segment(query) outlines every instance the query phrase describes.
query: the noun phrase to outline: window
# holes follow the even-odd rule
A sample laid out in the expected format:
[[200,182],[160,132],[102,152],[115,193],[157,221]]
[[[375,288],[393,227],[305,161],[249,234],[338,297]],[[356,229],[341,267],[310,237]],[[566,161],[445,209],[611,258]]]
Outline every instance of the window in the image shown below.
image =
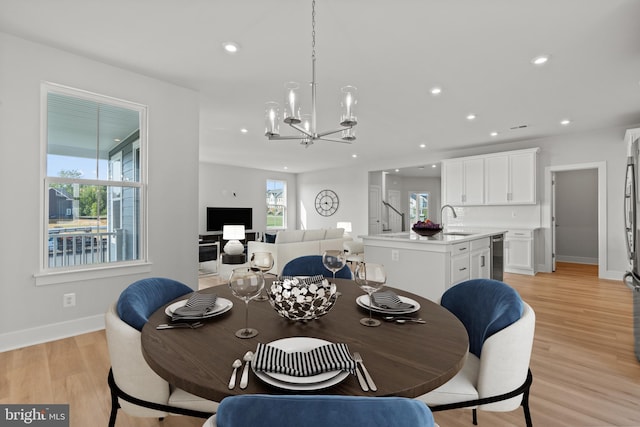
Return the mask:
[[429,192],[409,192],[409,225],[413,224],[418,221],[425,221],[426,219],[430,219],[429,210]]
[[142,172],[146,134],[146,106],[47,83],[43,83],[43,142],[45,155],[43,205],[43,257],[42,268],[44,273],[84,270],[100,267],[146,262],[143,213],[146,175]]
[[267,180],[266,185],[266,206],[267,208],[266,229],[286,229],[286,210],[287,204],[286,185],[286,181],[274,180]]

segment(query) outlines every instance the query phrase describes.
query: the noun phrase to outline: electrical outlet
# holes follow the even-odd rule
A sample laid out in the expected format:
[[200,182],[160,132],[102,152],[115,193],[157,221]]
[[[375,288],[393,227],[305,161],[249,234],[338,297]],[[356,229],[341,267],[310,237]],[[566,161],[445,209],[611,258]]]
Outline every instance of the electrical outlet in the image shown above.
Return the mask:
[[399,250],[393,249],[392,248],[391,255],[392,261],[399,261]]
[[63,295],[63,306],[64,308],[73,307],[76,305],[76,294],[74,293],[68,293]]

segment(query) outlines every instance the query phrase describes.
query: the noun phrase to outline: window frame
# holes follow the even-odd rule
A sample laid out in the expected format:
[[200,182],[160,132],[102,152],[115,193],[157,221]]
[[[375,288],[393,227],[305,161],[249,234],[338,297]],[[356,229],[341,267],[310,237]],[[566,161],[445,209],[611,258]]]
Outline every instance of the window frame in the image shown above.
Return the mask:
[[[50,82],[41,82],[40,139],[40,199],[39,254],[38,270],[34,275],[37,285],[44,285],[109,277],[130,274],[137,274],[151,271],[148,253],[147,189],[148,185],[147,162],[148,130],[148,107],[145,105]],[[48,243],[49,233],[49,188],[52,183],[77,183],[84,185],[131,187],[138,189],[139,204],[138,217],[138,257],[134,260],[107,262],[55,267],[49,267],[49,247]],[[139,140],[133,144],[139,167],[139,182],[125,180],[92,179],[53,177],[48,176],[47,166],[48,148],[48,97],[49,93],[54,93],[132,110],[138,112],[140,121]]]
[[[265,223],[265,230],[269,231],[278,230],[283,230],[287,229],[288,207],[288,200],[287,189],[288,183],[286,180],[280,179],[266,178],[266,192],[268,192],[269,184],[270,182],[274,182],[283,184],[283,195],[284,203],[272,205],[267,202],[265,206],[266,208]],[[283,222],[282,226],[269,226],[268,215],[270,205],[271,206],[280,206],[283,210]]]
[[[414,221],[431,219],[432,211],[430,206],[431,202],[431,191],[408,191],[408,218],[407,218],[409,229]],[[411,203],[413,195],[416,195],[416,205],[418,202],[418,196],[426,195],[427,205],[427,214],[422,220],[420,217],[420,211],[419,206],[415,206],[415,216],[416,217],[412,218],[412,214],[414,210]]]

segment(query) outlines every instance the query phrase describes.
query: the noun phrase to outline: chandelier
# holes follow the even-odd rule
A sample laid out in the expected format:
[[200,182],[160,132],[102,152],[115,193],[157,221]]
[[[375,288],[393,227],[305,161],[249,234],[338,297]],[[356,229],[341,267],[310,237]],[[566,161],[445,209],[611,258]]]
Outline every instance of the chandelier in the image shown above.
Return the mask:
[[[316,74],[315,70],[316,56],[315,45],[316,41],[315,18],[315,0],[312,0],[312,51],[311,114],[301,115],[300,109],[299,92],[300,85],[295,82],[285,83],[285,96],[283,116],[283,122],[301,133],[296,136],[280,136],[279,131],[279,104],[275,102],[267,102],[265,113],[265,135],[270,140],[290,140],[301,139],[300,143],[307,148],[317,140],[345,143],[351,143],[356,139],[354,127],[357,123],[357,118],[355,114],[355,107],[357,103],[357,89],[352,86],[341,87],[341,109],[340,124],[341,128],[327,131],[318,132],[316,117]],[[341,132],[341,139],[327,137]]]

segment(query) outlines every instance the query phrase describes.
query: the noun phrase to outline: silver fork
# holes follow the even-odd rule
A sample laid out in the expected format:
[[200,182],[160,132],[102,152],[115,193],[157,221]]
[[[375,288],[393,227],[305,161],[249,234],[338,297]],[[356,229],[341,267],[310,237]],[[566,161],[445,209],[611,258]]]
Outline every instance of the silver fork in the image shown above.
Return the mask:
[[195,329],[204,325],[202,322],[198,322],[190,323],[182,322],[184,323],[164,324],[160,324],[155,328],[160,330],[165,329],[187,328]]
[[356,363],[360,365],[364,374],[370,390],[373,391],[377,391],[377,387],[363,363],[363,360],[359,352],[354,352],[354,359]]

